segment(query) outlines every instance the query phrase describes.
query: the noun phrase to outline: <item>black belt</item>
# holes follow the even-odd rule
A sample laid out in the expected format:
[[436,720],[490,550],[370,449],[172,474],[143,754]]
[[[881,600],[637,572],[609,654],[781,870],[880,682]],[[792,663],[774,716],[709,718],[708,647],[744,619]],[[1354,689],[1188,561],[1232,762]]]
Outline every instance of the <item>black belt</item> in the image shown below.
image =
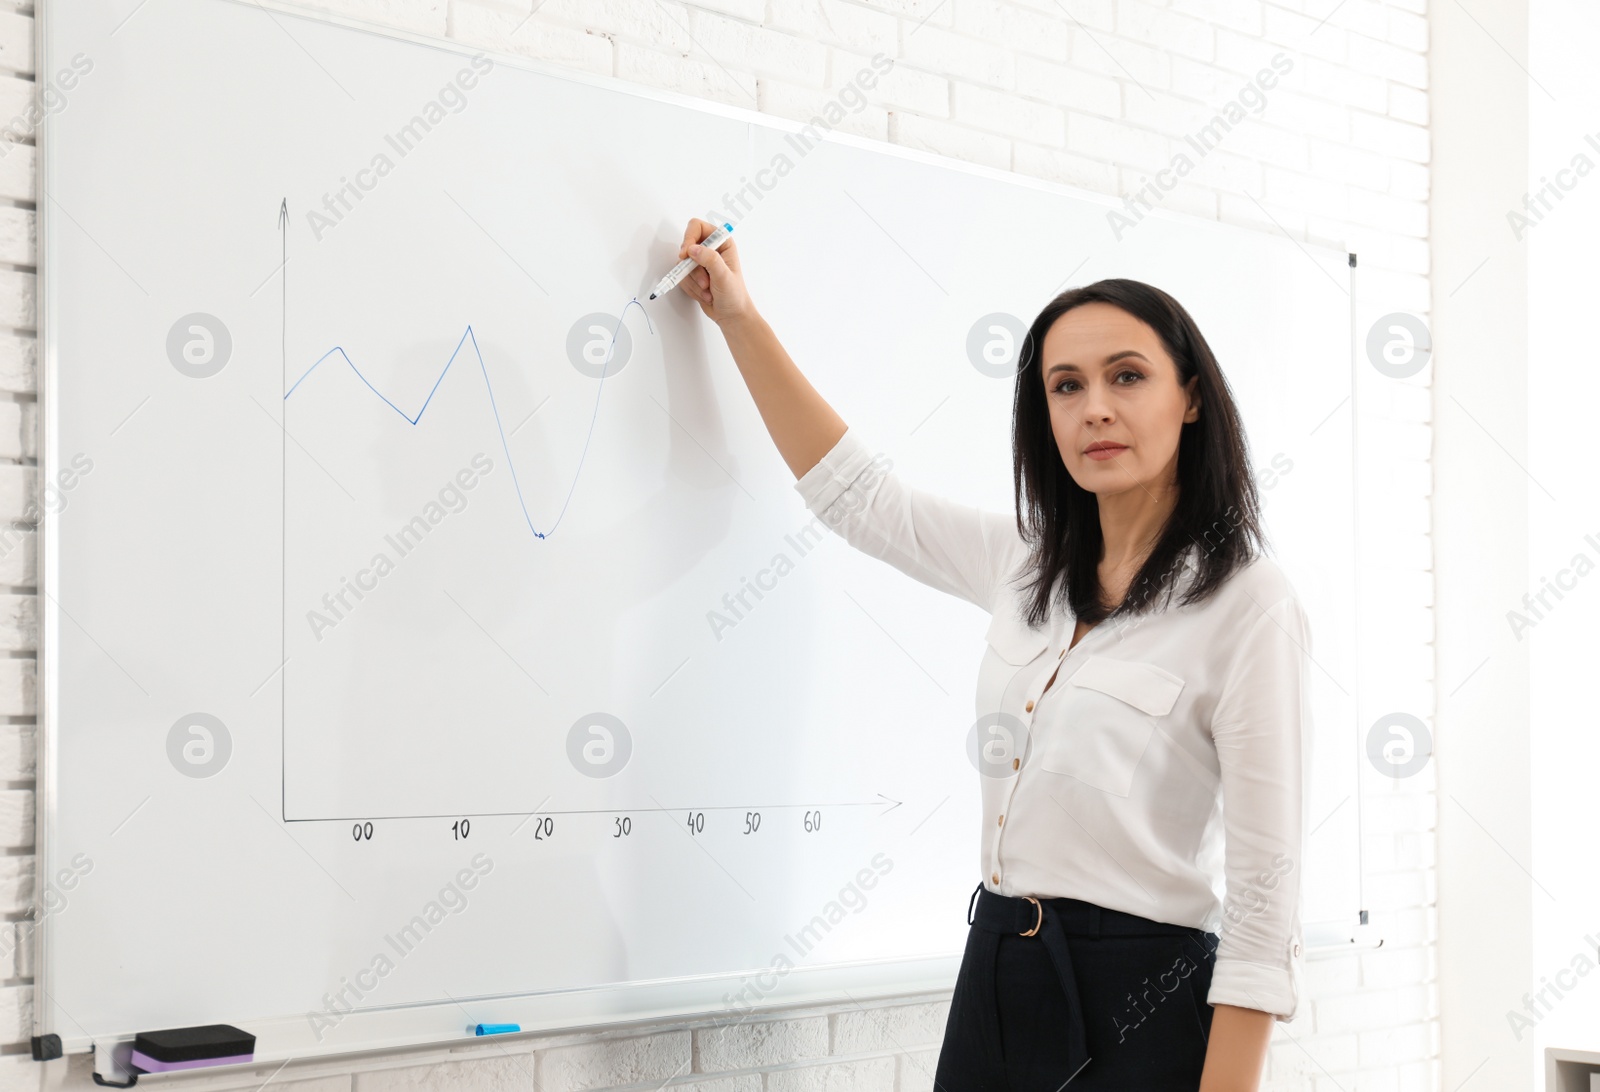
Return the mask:
[[973,894],[976,906],[969,902],[968,923],[984,932],[976,937],[976,962],[967,976],[963,1000],[969,1012],[977,1012],[984,1025],[980,1030],[992,1072],[1002,1071],[998,1013],[994,1000],[995,961],[1001,934],[1036,936],[1042,941],[1054,965],[1070,1011],[1066,1033],[1067,1038],[1069,1079],[1076,1076],[1089,1061],[1083,1010],[1066,938],[1068,934],[1094,937],[1171,935],[1206,938],[1204,929],[1154,921],[1139,916],[1067,897],[1045,898],[1003,896],[990,891],[980,882]]

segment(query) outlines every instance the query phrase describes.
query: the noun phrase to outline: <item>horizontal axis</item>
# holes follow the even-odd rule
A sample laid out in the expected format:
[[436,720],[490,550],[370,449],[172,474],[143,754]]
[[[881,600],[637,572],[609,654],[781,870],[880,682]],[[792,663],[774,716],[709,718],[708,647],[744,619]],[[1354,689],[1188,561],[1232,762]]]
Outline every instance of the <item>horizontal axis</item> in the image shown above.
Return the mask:
[[891,811],[902,803],[883,796],[880,800],[847,802],[693,806],[550,810],[527,812],[488,812],[478,813],[462,812],[410,815],[356,815],[341,817],[330,817],[283,819],[287,823],[351,822],[499,817],[520,817],[546,815],[578,815],[585,814],[624,815],[648,812],[674,812],[719,810],[752,811],[878,806],[893,804],[885,811]]

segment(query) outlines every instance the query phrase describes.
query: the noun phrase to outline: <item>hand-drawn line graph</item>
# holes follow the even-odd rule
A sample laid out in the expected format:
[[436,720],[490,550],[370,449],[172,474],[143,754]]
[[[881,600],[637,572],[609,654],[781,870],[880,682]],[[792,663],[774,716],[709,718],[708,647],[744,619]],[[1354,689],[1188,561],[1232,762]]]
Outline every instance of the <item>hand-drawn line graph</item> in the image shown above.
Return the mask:
[[[472,326],[468,324],[458,343],[415,414],[408,414],[371,382],[341,346],[334,346],[317,359],[283,395],[285,402],[323,362],[337,354],[368,389],[412,427],[417,426],[450,368],[469,341],[480,368],[502,448],[509,466],[519,505],[529,530],[536,538],[544,539],[554,532],[566,510],[582,470],[594,429],[604,385],[605,373],[603,366],[588,430],[574,475],[560,510],[548,530],[541,532],[535,527],[525,501],[498,409],[487,367]],[[607,348],[604,365],[609,365],[624,315],[630,306],[639,305],[653,334],[648,313],[635,295],[622,309]]]
[[[616,816],[638,813],[804,811],[808,820],[812,811],[873,808],[879,818],[897,809],[904,802],[877,791],[875,799],[842,799],[729,803],[686,803],[671,805],[549,809],[542,800],[533,810],[466,810],[362,813],[336,813],[290,817],[287,813],[287,791],[289,771],[287,602],[288,561],[288,477],[283,478],[284,567],[280,675],[280,817],[283,824],[359,822],[571,815]],[[639,305],[653,335],[648,309],[634,296],[624,305],[611,332],[599,377],[594,404],[579,461],[563,503],[552,525],[542,533],[534,526],[518,479],[487,365],[473,326],[469,323],[415,413],[407,413],[363,372],[341,344],[333,346],[316,359],[292,384],[288,382],[287,315],[288,212],[286,198],[280,205],[279,227],[282,234],[281,289],[281,383],[286,389],[282,397],[285,423],[290,396],[308,397],[312,388],[300,391],[320,365],[337,355],[364,386],[411,427],[418,427],[451,368],[468,345],[479,366],[501,446],[511,472],[520,509],[530,532],[541,541],[553,534],[566,511],[590,447],[607,373],[628,306]],[[280,461],[287,468],[288,428],[281,430]]]

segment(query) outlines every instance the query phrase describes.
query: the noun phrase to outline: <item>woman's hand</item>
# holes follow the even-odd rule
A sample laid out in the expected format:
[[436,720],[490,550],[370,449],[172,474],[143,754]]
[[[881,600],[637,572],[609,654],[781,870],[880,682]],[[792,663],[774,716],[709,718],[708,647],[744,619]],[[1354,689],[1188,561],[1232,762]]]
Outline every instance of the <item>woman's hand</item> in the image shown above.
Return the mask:
[[718,226],[697,218],[689,220],[679,258],[691,258],[701,267],[691,270],[678,286],[698,302],[704,314],[720,327],[733,320],[742,320],[756,314],[745,285],[735,242],[731,237],[714,250],[699,246],[699,242],[710,235]]

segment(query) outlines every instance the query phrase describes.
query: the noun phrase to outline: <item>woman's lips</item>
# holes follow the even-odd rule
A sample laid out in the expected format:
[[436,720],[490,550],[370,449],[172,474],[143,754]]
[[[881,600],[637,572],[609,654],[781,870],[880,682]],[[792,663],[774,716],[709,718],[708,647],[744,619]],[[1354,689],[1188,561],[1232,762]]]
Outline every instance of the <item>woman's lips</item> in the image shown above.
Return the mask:
[[1099,461],[1105,461],[1118,455],[1127,449],[1126,446],[1118,446],[1104,447],[1097,449],[1087,451],[1086,454],[1089,458]]

